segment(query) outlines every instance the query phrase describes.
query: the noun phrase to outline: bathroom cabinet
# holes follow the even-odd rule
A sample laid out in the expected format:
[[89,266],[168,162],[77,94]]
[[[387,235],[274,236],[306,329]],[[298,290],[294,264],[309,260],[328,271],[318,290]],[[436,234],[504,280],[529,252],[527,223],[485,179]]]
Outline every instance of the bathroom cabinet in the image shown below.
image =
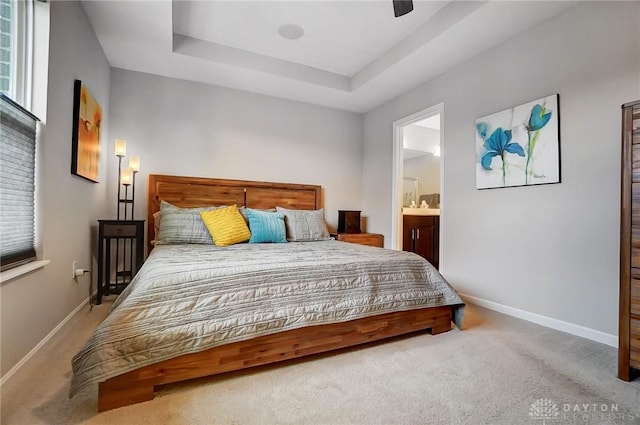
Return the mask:
[[439,216],[435,215],[403,215],[403,250],[416,253],[424,258],[437,268],[439,267]]

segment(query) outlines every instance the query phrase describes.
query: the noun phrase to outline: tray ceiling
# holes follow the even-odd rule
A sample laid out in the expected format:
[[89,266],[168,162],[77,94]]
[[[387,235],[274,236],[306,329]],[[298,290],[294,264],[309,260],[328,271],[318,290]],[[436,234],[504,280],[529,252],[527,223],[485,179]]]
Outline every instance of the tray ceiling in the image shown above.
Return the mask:
[[[548,2],[414,1],[414,11],[400,18],[394,18],[391,0],[361,1],[171,1],[167,0],[127,1],[91,0],[83,4],[109,62],[114,67],[222,86],[358,112],[365,112],[473,57],[531,28],[573,6],[577,2]],[[304,37],[289,41],[278,34],[278,28],[285,24],[296,24],[304,29]]]

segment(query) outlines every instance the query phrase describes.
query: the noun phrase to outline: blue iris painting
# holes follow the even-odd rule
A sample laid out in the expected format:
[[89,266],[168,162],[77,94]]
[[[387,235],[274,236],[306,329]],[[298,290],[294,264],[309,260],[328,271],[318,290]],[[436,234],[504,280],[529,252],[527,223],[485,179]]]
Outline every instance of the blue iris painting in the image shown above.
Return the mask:
[[555,183],[560,182],[558,122],[558,95],[553,95],[520,106],[481,118],[476,121],[476,144],[477,148],[476,185],[478,189]]
[[502,173],[503,185],[505,185],[505,177],[507,166],[507,164],[505,156],[510,153],[525,157],[524,149],[516,142],[512,142],[512,130],[504,130],[501,128],[497,128],[485,142],[486,152],[481,159],[481,164],[484,169],[491,170],[491,166],[492,158],[500,155],[502,164]]
[[539,104],[536,104],[532,109],[527,127],[528,137],[527,162],[525,170],[526,172],[525,178],[528,185],[531,175],[530,169],[529,167],[531,158],[533,154],[540,132],[550,120],[553,115],[551,111],[547,111],[546,107]]

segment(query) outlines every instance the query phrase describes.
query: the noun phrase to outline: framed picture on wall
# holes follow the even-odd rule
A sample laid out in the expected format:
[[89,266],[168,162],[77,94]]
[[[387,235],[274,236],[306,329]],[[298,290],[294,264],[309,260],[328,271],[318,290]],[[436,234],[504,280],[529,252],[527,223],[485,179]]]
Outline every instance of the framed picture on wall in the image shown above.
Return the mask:
[[96,183],[98,182],[98,177],[101,148],[101,138],[102,110],[99,104],[93,97],[87,87],[79,80],[75,80],[74,89],[72,148],[71,173]]
[[558,93],[505,110],[476,119],[476,188],[480,189],[560,183],[559,106]]

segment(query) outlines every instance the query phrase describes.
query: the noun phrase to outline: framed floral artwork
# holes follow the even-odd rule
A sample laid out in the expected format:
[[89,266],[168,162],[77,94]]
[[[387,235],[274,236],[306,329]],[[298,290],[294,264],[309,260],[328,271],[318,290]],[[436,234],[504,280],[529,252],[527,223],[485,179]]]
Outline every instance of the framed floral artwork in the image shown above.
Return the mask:
[[480,189],[560,183],[559,107],[559,95],[555,94],[496,113],[476,119],[476,188]]
[[93,97],[87,87],[79,80],[75,80],[74,89],[73,123],[72,142],[72,150],[71,173],[96,183],[98,182],[98,177],[101,148],[101,138],[102,110],[99,104]]

